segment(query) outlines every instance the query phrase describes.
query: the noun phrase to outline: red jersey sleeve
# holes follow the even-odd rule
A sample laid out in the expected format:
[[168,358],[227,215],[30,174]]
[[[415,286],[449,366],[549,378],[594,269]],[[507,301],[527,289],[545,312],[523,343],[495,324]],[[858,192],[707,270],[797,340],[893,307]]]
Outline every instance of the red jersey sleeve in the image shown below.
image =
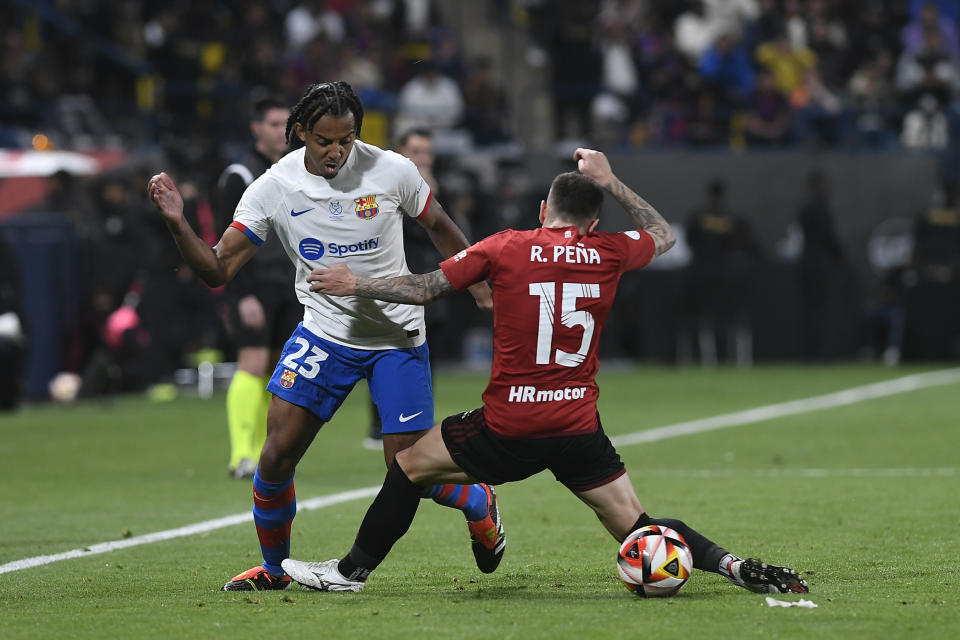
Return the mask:
[[650,263],[655,255],[656,247],[652,237],[646,231],[632,230],[616,234],[622,246],[623,264],[622,271],[624,272],[641,268]]
[[461,291],[478,282],[486,280],[489,276],[492,265],[491,255],[495,253],[495,248],[501,244],[502,233],[489,237],[465,249],[440,263],[440,268],[456,290]]

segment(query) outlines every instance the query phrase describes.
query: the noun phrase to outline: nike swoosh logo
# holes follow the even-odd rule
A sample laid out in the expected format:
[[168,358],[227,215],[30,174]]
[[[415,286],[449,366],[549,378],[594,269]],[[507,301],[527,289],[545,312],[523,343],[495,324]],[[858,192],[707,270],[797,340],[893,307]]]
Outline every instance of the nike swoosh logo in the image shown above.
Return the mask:
[[405,423],[414,418],[422,414],[423,410],[408,416],[403,415],[402,412],[399,418],[399,422]]
[[295,209],[291,209],[290,214],[291,216],[295,217],[303,214],[313,210],[313,208],[309,208],[304,210],[298,211],[293,210]]

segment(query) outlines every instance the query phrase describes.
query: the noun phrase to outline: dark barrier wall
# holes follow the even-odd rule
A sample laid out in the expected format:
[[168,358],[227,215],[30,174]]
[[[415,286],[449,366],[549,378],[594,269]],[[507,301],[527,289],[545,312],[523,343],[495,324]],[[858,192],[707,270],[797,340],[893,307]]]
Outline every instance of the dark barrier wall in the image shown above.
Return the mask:
[[79,257],[73,227],[65,217],[53,214],[31,213],[15,218],[9,219],[0,224],[0,230],[18,260],[21,280],[21,301],[28,338],[28,352],[26,390],[29,399],[44,399],[47,395],[47,385],[51,378],[63,368],[70,335],[75,331],[78,323],[78,311],[82,285],[77,278]]
[[[716,177],[727,182],[729,207],[749,218],[762,242],[773,252],[773,243],[784,237],[788,224],[793,221],[805,189],[805,177],[814,168],[825,173],[840,236],[854,263],[865,268],[866,237],[877,224],[889,218],[903,216],[912,217],[927,204],[938,182],[936,159],[928,155],[904,152],[875,155],[843,153],[753,152],[741,155],[725,153],[658,152],[626,155],[609,153],[613,168],[621,179],[656,206],[670,222],[684,222],[692,209],[702,203],[707,183]],[[557,172],[572,169],[574,164],[557,160],[555,156],[540,156],[532,158],[529,167],[538,182],[546,186]],[[605,212],[606,228],[620,228],[625,220],[609,202]]]

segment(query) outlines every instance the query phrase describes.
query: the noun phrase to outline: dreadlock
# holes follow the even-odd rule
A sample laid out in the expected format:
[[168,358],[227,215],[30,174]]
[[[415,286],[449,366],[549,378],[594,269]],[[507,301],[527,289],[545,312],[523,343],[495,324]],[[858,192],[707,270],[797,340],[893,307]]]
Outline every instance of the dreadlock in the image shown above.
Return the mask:
[[343,116],[351,112],[354,116],[356,133],[359,137],[363,118],[363,106],[350,85],[342,80],[328,83],[312,84],[307,88],[297,104],[293,108],[287,122],[286,131],[286,141],[291,144],[295,124],[299,123],[308,132],[323,115]]

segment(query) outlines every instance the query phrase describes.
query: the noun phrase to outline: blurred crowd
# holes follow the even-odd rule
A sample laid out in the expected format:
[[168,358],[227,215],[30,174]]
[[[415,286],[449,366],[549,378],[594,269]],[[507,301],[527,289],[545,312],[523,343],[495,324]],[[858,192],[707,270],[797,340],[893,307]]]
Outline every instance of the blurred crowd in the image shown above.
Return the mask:
[[[212,193],[218,174],[249,147],[249,106],[261,96],[279,95],[293,104],[310,82],[337,79],[349,81],[365,105],[364,140],[390,149],[399,135],[414,128],[430,131],[437,145],[436,186],[446,210],[474,240],[506,227],[533,228],[545,184],[533,184],[523,165],[523,152],[540,144],[585,143],[607,150],[682,148],[811,148],[931,150],[948,158],[955,148],[960,78],[960,0],[490,0],[474,3],[439,0],[173,0],[169,2],[54,0],[8,2],[0,6],[0,149],[122,150],[127,160],[119,167],[91,179],[60,172],[47,179],[43,198],[29,206],[33,212],[60,212],[70,221],[79,257],[70,277],[79,287],[77,317],[65,329],[63,369],[80,373],[91,393],[141,388],[190,363],[188,354],[212,348],[231,356],[217,294],[200,285],[183,263],[143,191],[148,177],[160,166],[177,176],[192,224],[212,244],[226,223],[213,214]],[[496,41],[468,47],[468,29],[492,35]],[[461,339],[472,321],[467,312],[450,323]],[[536,106],[531,88],[541,93],[550,108],[529,118]]]
[[555,134],[563,138],[570,130],[591,131],[628,146],[669,145],[755,147],[808,146],[881,148],[900,143],[908,148],[944,149],[949,143],[949,124],[958,88],[958,2],[951,0],[706,0],[612,0],[600,2],[529,2],[531,29],[553,71],[552,89],[555,100]]
[[[412,126],[464,131],[472,145],[483,146],[529,137],[530,131],[512,131],[510,111],[530,106],[509,103],[512,93],[500,79],[507,68],[524,82],[545,86],[553,105],[551,137],[599,139],[629,147],[665,145],[724,146],[772,146],[795,145],[943,148],[949,144],[951,116],[960,84],[959,0],[488,0],[466,10],[461,3],[438,0],[177,0],[165,3],[58,0],[6,3],[0,13],[3,43],[0,68],[0,146],[26,147],[35,131],[47,130],[59,148],[159,144],[194,164],[220,157],[245,124],[241,106],[258,90],[295,100],[305,85],[320,78],[340,78],[352,84],[372,114],[370,135],[381,143]],[[485,28],[500,41],[482,52],[465,50],[464,28]],[[503,56],[507,40],[518,60]]]

